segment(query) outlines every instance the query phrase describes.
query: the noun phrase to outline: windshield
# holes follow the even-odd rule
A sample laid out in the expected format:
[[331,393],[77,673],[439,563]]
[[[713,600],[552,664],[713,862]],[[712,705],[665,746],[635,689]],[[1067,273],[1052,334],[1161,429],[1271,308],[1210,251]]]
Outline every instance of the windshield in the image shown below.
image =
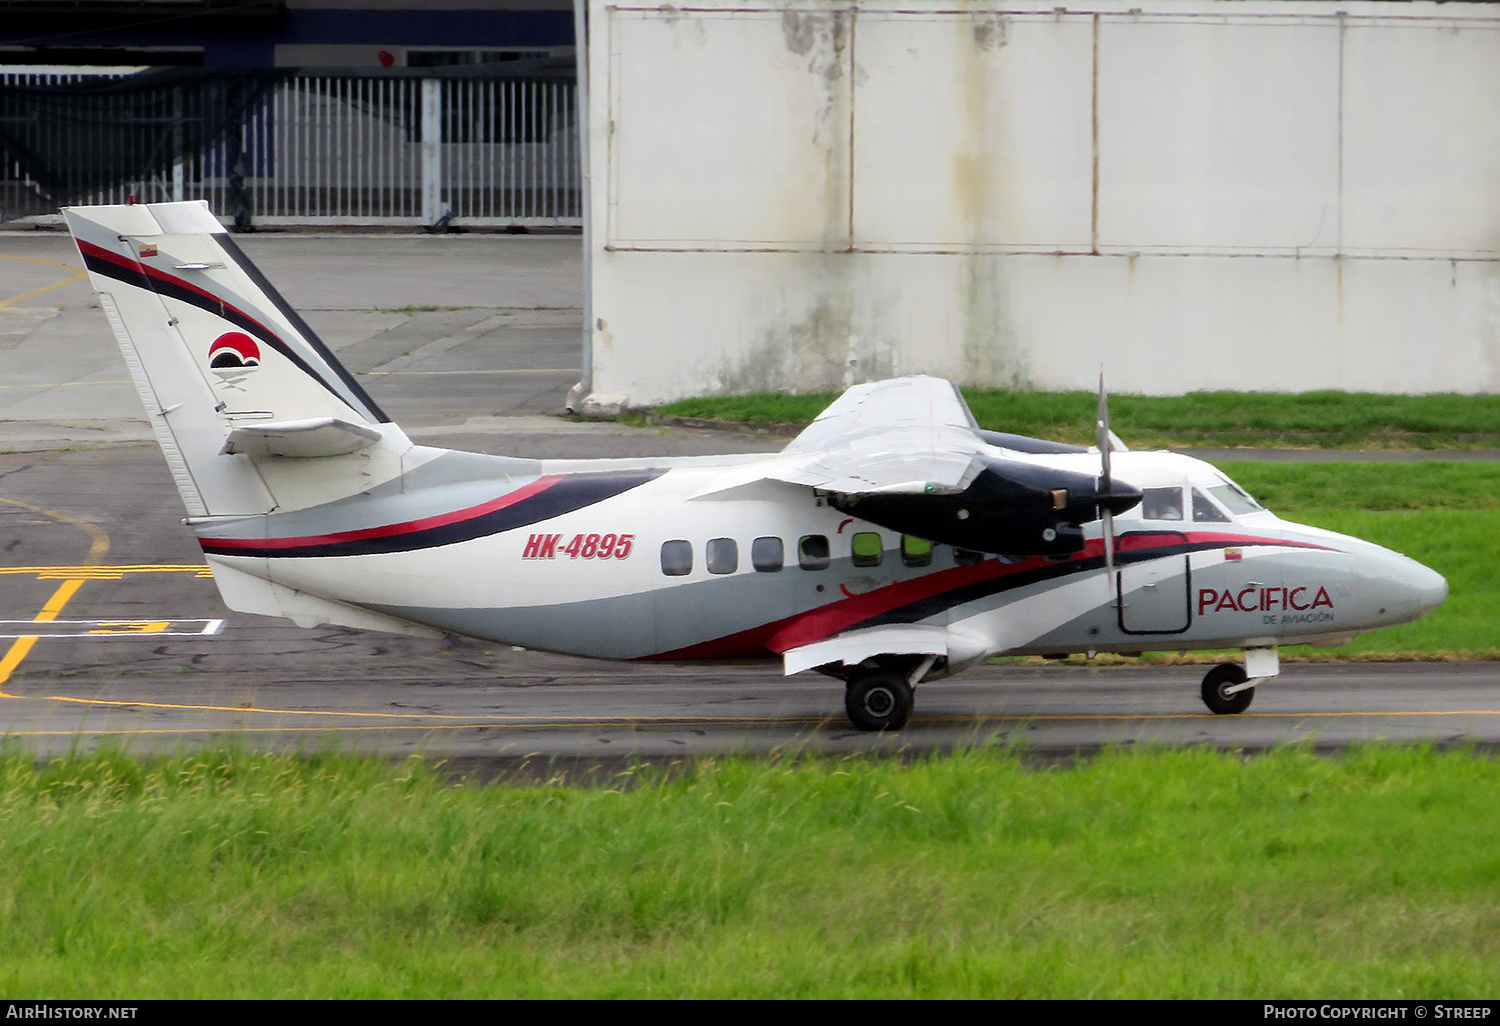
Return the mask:
[[1234,515],[1258,511],[1264,508],[1248,493],[1227,478],[1221,477],[1222,484],[1208,487],[1207,491]]
[[1199,488],[1195,487],[1191,489],[1193,513],[1193,519],[1198,522],[1211,522],[1226,523],[1230,521],[1230,517],[1212,503]]

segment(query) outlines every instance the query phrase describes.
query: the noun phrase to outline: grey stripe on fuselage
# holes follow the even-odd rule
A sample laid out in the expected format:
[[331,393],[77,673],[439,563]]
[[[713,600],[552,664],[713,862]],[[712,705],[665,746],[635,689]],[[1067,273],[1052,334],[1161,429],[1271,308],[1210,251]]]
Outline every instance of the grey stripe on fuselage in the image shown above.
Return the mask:
[[[827,570],[807,572],[794,564],[774,573],[751,572],[674,584],[665,576],[661,588],[631,595],[535,607],[480,609],[419,607],[364,603],[365,608],[425,624],[442,630],[535,649],[617,659],[639,658],[699,645],[817,609],[842,596],[838,585],[870,579],[871,570],[856,567],[849,558],[835,559]],[[900,565],[899,551],[886,550],[887,578],[904,582],[926,574]],[[950,556],[921,571],[941,570],[953,566]],[[946,623],[947,611],[919,622]]]
[[244,538],[277,537],[302,537],[335,534],[437,516],[489,502],[540,477],[540,461],[461,452],[448,452],[398,477],[374,486],[369,491],[305,509],[215,521],[202,525],[204,535],[219,538]]
[[[543,472],[541,460],[491,455],[446,449],[441,455],[406,472],[404,476],[404,483],[400,480],[389,482],[381,487],[390,487],[394,491],[415,491],[425,488],[483,481],[500,481],[541,476]],[[372,489],[370,495],[378,494],[379,489]]]
[[[1237,640],[1265,637],[1284,638],[1294,644],[1298,636],[1331,634],[1370,618],[1372,611],[1352,593],[1348,585],[1352,559],[1347,553],[1309,549],[1298,551],[1292,561],[1284,555],[1212,563],[1194,568],[1189,578],[1174,576],[1163,579],[1156,587],[1174,589],[1188,610],[1188,629],[1126,632],[1120,628],[1120,614],[1111,602],[1096,606],[1027,644],[1021,651],[1032,654],[1090,649],[1132,651],[1235,647]],[[1264,610],[1217,612],[1200,608],[1199,596],[1204,590],[1240,592],[1253,586],[1254,590],[1309,586],[1308,604],[1319,587],[1327,586],[1335,604],[1333,610],[1298,610],[1286,608],[1283,594]],[[1182,556],[1167,556],[1164,561],[1182,561]],[[1121,600],[1130,605],[1132,593],[1127,592]]]

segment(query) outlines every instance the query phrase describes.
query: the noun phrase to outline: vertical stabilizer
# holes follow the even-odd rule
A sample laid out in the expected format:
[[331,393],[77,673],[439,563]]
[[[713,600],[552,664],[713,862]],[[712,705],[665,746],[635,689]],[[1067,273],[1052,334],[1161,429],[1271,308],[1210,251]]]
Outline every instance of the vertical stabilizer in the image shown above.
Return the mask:
[[246,257],[202,201],[193,202],[68,208],[63,211],[189,512],[193,516],[242,515],[302,507],[356,493],[400,474],[400,456],[411,444]]

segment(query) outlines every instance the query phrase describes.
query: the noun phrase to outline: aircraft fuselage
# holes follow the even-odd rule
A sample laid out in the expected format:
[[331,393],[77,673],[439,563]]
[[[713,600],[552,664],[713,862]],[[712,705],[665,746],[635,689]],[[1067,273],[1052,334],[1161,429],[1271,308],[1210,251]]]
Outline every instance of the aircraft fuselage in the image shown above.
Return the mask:
[[[288,513],[198,525],[209,559],[309,594],[435,628],[529,648],[604,658],[689,660],[773,658],[845,631],[898,624],[942,628],[956,637],[953,665],[996,653],[1124,652],[1342,642],[1358,633],[1415,619],[1440,603],[1447,592],[1442,577],[1406,557],[1369,542],[1284,521],[1261,509],[1233,513],[1207,495],[1221,478],[1208,464],[1170,453],[1115,453],[1115,474],[1153,493],[1179,491],[1176,506],[1139,507],[1115,517],[1117,598],[1105,571],[1100,525],[1087,525],[1083,551],[1062,557],[1014,557],[928,544],[839,511],[822,494],[766,479],[721,494],[700,495],[716,477],[757,457],[679,461],[555,461],[522,468],[519,477],[456,482]],[[1077,469],[1098,457],[1069,454],[1039,458]]]

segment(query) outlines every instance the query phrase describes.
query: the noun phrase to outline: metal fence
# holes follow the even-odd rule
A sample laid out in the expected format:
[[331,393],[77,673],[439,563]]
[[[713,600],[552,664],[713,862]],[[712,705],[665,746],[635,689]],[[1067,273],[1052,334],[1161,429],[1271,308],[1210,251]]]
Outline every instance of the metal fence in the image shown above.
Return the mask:
[[[95,203],[204,199],[223,217],[230,213],[231,161],[236,150],[254,223],[264,225],[404,225],[581,226],[576,83],[557,79],[322,76],[303,74],[277,82],[240,124],[238,147],[221,141],[204,152],[187,154],[167,172],[145,180],[123,182],[79,201]],[[0,84],[36,85],[76,80],[90,72],[53,70],[0,75]],[[192,117],[193,103],[180,97],[159,118]]]

